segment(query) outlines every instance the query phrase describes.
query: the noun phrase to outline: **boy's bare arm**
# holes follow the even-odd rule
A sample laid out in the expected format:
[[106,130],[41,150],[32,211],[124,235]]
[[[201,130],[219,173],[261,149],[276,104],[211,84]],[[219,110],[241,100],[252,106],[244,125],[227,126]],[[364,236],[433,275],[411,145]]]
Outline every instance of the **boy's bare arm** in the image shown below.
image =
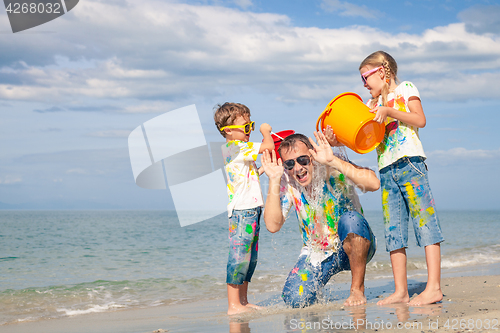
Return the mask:
[[269,150],[270,151],[274,149],[274,141],[271,135],[272,128],[269,124],[265,123],[263,123],[260,127],[260,131],[263,137],[263,141],[260,147],[259,154],[262,154],[265,150]]

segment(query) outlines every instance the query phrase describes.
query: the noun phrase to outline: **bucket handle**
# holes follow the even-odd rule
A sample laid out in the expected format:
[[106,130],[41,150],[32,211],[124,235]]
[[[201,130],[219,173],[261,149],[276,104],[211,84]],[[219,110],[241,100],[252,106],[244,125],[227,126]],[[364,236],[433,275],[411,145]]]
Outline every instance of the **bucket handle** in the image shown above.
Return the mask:
[[328,107],[331,105],[327,105],[329,106],[322,112],[317,121],[316,126],[316,131],[320,132],[319,131],[319,126],[321,120],[323,122],[325,117],[329,115],[331,112],[331,108]]
[[362,98],[358,95],[354,93],[350,92],[345,92],[347,93],[343,93],[335,97],[328,105],[322,113],[318,119],[316,125],[316,130],[319,131],[319,126],[320,120],[322,120],[331,113],[332,109],[331,107],[334,102],[340,98],[347,95],[352,95],[356,97],[362,102]]
[[271,131],[271,134],[274,135],[283,141],[284,141],[284,138],[283,138],[277,134]]

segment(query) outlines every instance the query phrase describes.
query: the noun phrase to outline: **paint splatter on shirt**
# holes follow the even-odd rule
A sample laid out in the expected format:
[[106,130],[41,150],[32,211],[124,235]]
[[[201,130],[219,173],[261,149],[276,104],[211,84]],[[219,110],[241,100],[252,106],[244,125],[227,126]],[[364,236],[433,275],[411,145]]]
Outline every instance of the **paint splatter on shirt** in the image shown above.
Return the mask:
[[[398,120],[388,117],[386,121],[386,130],[384,138],[377,148],[379,170],[395,162],[399,159],[406,156],[410,157],[415,156],[421,156],[426,158],[418,133],[418,128],[407,124]],[[403,112],[409,112],[408,103],[409,98],[413,96],[420,98],[418,90],[410,81],[404,81],[391,93],[387,95],[388,102],[388,106]],[[382,98],[380,95],[378,101],[378,106],[382,106]],[[366,104],[371,106],[371,100]]]
[[303,240],[307,254],[312,257],[311,261],[321,262],[339,249],[340,243],[339,237],[337,231],[338,219],[347,211],[357,211],[362,214],[362,209],[353,183],[342,174],[335,170],[330,168],[326,168],[326,172],[323,172],[325,178],[314,181],[309,186],[317,187],[319,195],[316,195],[314,199],[307,199],[309,195],[305,193],[305,188],[293,181],[286,172],[281,179],[280,190],[280,195],[282,212],[285,219],[288,215],[290,210],[294,205],[297,216]]
[[228,210],[228,216],[231,217],[233,209],[248,209],[263,206],[263,198],[260,186],[258,170],[255,163],[259,152],[261,143],[257,143],[234,140],[222,145],[222,154],[224,159],[226,175],[228,180],[227,187],[227,191],[229,199]]

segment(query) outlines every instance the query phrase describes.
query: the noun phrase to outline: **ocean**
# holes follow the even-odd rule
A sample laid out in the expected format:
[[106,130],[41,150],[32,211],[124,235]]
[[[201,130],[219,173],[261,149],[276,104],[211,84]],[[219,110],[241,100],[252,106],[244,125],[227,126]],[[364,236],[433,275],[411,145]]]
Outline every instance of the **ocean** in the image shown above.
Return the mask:
[[[181,228],[174,211],[14,211],[2,210],[0,216],[0,325],[19,322],[79,315],[96,312],[103,312],[129,308],[142,308],[215,299],[226,298],[225,272],[228,249],[227,233],[228,219],[224,214],[201,223]],[[459,271],[471,272],[487,265],[500,263],[500,211],[438,211],[445,239],[442,245],[442,275]],[[287,275],[295,262],[302,244],[295,216],[292,212],[281,231],[275,234],[268,233],[262,220],[258,264],[248,293],[267,293],[279,295]],[[367,279],[390,279],[392,275],[389,258],[384,242],[382,212],[369,211],[364,213],[378,240],[377,254],[367,266]],[[416,246],[413,232],[410,227],[408,258],[408,277],[426,275],[424,250]],[[327,285],[349,281],[350,274],[343,272]]]

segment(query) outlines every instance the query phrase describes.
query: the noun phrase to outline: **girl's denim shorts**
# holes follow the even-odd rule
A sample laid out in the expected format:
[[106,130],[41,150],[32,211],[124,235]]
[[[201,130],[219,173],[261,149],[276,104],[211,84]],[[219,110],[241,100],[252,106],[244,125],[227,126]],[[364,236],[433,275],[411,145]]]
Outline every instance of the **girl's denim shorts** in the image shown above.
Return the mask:
[[418,246],[427,246],[444,241],[428,179],[428,171],[423,157],[416,156],[412,157],[404,157],[390,165],[380,170],[383,213],[385,230],[386,250],[390,252],[402,248],[408,247],[408,222],[411,217]]

